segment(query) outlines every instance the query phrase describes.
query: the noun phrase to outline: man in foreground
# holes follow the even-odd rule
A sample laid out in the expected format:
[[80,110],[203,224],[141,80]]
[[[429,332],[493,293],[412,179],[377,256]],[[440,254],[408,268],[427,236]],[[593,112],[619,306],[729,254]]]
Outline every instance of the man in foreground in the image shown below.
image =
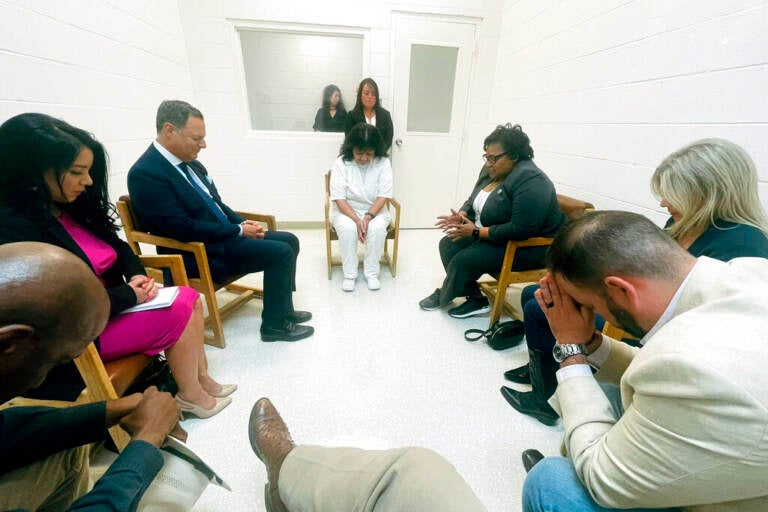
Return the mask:
[[[563,419],[568,458],[546,458],[533,467],[524,484],[523,503],[525,511],[591,511],[680,507],[687,511],[768,511],[768,376],[762,362],[768,358],[768,261],[760,258],[739,258],[726,263],[704,257],[694,258],[646,218],[629,212],[594,212],[565,226],[551,247],[550,271],[536,295],[557,340],[553,353],[560,366],[557,391],[551,402]],[[593,331],[593,312],[642,340],[643,348],[638,349]],[[617,419],[597,380],[620,385],[623,414]],[[589,364],[601,368],[594,378]]]
[[[136,394],[114,400],[64,408],[36,407],[13,407],[0,411],[0,510],[19,509],[50,511],[73,510],[135,510],[142,495],[164,463],[158,449],[170,432],[178,427],[179,407],[171,395],[151,388],[141,394]],[[69,252],[47,244],[24,242],[0,245],[0,373],[3,377],[0,387],[0,404],[40,384],[52,367],[76,358],[102,330],[109,316],[109,302],[104,288],[85,263]],[[132,434],[132,441],[88,494],[88,444],[105,440],[108,434],[107,428],[118,424]]]

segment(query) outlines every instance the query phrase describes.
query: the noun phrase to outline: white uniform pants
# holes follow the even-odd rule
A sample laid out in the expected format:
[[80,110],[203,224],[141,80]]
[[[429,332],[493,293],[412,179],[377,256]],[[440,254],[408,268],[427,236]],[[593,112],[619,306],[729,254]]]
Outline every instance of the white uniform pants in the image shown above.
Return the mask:
[[[349,279],[356,279],[358,272],[358,264],[357,247],[358,239],[357,224],[347,216],[337,210],[331,213],[331,222],[338,236],[343,268],[344,278]],[[391,220],[391,216],[386,208],[382,208],[376,216],[369,223],[365,246],[364,267],[364,275],[366,279],[371,277],[378,278],[380,271],[380,259],[383,253],[387,230]],[[365,210],[356,212],[361,218],[365,214]]]

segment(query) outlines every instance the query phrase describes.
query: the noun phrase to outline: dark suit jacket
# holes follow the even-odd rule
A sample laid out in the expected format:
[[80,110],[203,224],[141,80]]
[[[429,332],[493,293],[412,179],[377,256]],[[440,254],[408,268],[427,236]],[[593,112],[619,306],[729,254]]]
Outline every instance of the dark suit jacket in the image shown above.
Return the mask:
[[[0,475],[45,458],[60,451],[104,440],[108,434],[105,427],[106,409],[105,401],[65,408],[31,407],[15,407],[0,412]],[[163,460],[158,450],[150,444],[140,441],[130,443],[92,490],[75,502],[69,510],[74,511],[135,510],[141,497],[162,466]]]
[[[214,200],[226,215],[231,224],[222,223],[209,208],[206,203],[174,166],[157,151],[152,144],[130,169],[128,176],[128,187],[134,209],[148,231],[155,234],[172,238],[184,242],[196,241],[205,243],[210,266],[214,275],[227,275],[224,257],[224,241],[239,235],[240,231],[238,224],[244,220],[223,202],[213,182],[209,177],[206,169],[199,161],[187,162],[188,166],[207,186]],[[190,253],[157,248],[160,253],[180,253],[184,258],[188,272],[194,275],[196,271],[194,259]]]
[[[390,112],[380,106],[375,109],[376,115],[376,127],[380,133],[384,142],[387,153],[392,145],[393,135],[393,125]],[[353,110],[347,113],[344,132],[346,137],[354,126],[361,122],[366,122],[364,114],[360,111]]]
[[[489,228],[489,241],[495,244],[505,244],[510,240],[521,240],[533,237],[554,237],[566,220],[558,205],[555,188],[551,180],[530,160],[518,162],[500,185],[491,192],[483,208],[480,218],[482,225]],[[473,191],[470,196],[461,208],[472,221],[476,219],[473,203],[476,196],[491,180],[486,166],[483,166]]]
[[[75,254],[93,269],[89,259],[60,223],[51,215],[35,220],[23,212],[3,206],[0,210],[0,244],[25,241],[43,242],[63,248]],[[102,275],[110,301],[110,318],[126,309],[136,305],[136,294],[126,283],[125,278],[140,274],[145,275],[145,270],[128,245],[114,233],[105,240],[117,253],[117,262]],[[29,397],[65,400],[74,400],[84,388],[84,384],[74,364],[70,362],[54,367],[40,387],[29,391],[24,395]],[[98,347],[98,339],[94,340]]]

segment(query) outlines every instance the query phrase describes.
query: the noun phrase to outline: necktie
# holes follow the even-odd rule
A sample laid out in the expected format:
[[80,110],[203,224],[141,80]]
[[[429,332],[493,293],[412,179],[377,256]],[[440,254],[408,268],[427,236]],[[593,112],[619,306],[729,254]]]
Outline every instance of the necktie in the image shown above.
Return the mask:
[[202,189],[202,188],[193,177],[191,172],[187,165],[182,161],[178,166],[187,178],[192,186],[206,204],[209,209],[222,223],[230,223],[230,222],[222,210],[211,197],[207,191]]

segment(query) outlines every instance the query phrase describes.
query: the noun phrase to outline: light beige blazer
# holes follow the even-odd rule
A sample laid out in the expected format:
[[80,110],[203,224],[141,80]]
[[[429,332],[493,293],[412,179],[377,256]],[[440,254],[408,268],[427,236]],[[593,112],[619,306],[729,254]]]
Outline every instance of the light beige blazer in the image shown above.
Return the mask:
[[731,511],[768,511],[768,260],[759,258],[739,258],[726,263],[702,256],[691,274],[670,321],[650,338],[641,351],[606,337],[612,345],[611,355],[598,373],[598,379],[619,382],[625,414],[615,421],[608,401],[594,377],[572,377],[559,386],[552,402],[563,418],[566,447],[581,480],[599,505],[611,508],[660,507],[678,506],[692,512]]

